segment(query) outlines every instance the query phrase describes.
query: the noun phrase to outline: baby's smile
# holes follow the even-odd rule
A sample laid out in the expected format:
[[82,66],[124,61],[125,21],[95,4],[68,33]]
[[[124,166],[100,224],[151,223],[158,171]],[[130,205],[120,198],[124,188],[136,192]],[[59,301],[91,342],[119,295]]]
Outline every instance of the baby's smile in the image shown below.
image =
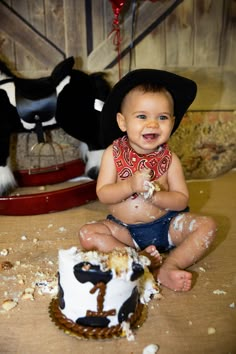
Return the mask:
[[150,140],[148,141],[155,140],[158,136],[158,134],[150,133],[146,134],[144,134],[142,135],[145,140]]

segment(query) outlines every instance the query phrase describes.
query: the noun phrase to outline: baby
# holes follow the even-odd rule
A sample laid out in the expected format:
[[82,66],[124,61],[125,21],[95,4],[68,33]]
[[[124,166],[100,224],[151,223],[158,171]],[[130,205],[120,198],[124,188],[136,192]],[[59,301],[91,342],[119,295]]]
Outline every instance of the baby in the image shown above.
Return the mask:
[[[177,128],[184,114],[196,96],[196,85],[193,81],[166,71],[150,69],[139,69],[129,73],[115,85],[103,108],[102,114],[103,124],[106,128],[104,132],[104,144],[108,136],[114,135],[114,142],[107,147],[103,155],[97,182],[97,195],[100,201],[107,205],[110,213],[105,220],[85,224],[80,230],[79,235],[81,246],[87,250],[96,250],[108,252],[117,247],[131,246],[151,258],[151,266],[157,280],[164,286],[175,291],[187,291],[191,289],[192,283],[192,274],[186,269],[201,258],[205,253],[213,241],[216,233],[216,224],[211,217],[198,215],[190,213],[188,208],[189,198],[188,190],[179,158],[168,148],[168,139]],[[169,252],[168,256],[162,264],[160,253]]]

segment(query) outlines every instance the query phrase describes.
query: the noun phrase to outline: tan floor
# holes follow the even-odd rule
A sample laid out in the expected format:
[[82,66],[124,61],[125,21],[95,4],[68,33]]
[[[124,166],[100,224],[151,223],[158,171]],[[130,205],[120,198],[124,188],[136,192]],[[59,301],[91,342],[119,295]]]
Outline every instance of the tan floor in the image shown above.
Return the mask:
[[[143,326],[136,331],[134,341],[129,341],[125,338],[105,341],[91,341],[79,340],[59,330],[51,320],[48,313],[48,307],[53,295],[45,294],[41,285],[47,281],[55,291],[55,284],[49,282],[56,279],[58,249],[77,245],[77,228],[86,221],[98,219],[106,215],[106,210],[96,201],[83,206],[62,212],[35,216],[0,216],[0,262],[8,261],[15,265],[11,270],[0,270],[0,305],[7,299],[15,299],[18,303],[16,307],[6,312],[0,306],[0,353],[18,353],[22,354],[45,353],[86,353],[90,354],[101,353],[142,354],[144,347],[152,343],[158,344],[160,348],[158,354],[183,354],[187,353],[196,354],[231,354],[236,353],[236,215],[236,192],[236,170],[227,174],[210,181],[194,181],[189,183],[191,198],[190,204],[192,211],[213,215],[218,223],[218,237],[214,246],[203,260],[191,267],[196,277],[196,282],[192,290],[187,293],[175,293],[163,288],[161,300],[153,299],[149,305],[148,317]],[[22,293],[28,288],[34,289],[33,300],[25,299]],[[9,254],[5,255],[4,250],[8,250]]]

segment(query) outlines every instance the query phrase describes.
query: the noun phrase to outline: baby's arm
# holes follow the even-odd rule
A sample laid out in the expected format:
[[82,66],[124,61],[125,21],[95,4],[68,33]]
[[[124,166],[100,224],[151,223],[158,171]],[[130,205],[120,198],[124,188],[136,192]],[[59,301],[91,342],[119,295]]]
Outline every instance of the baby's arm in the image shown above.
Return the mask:
[[169,191],[157,191],[153,193],[152,199],[152,203],[159,207],[163,209],[176,210],[182,210],[188,206],[189,194],[182,167],[179,158],[173,152],[172,157],[172,161],[170,167],[168,171],[167,179]]
[[117,173],[114,162],[112,148],[111,144],[105,151],[103,155],[98,178],[97,183],[97,187],[96,191],[99,199],[102,203],[109,204],[115,204],[123,201],[131,196],[135,193],[140,193],[145,192],[146,188],[145,185],[145,181],[148,181],[150,178],[149,174],[149,170],[144,170],[140,172],[137,172],[132,176],[124,180],[120,181],[117,178]]

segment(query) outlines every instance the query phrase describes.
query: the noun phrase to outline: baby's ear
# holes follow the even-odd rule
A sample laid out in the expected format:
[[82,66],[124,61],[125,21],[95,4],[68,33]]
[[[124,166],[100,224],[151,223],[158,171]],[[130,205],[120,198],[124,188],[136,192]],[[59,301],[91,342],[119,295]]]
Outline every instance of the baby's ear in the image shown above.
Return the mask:
[[118,125],[121,131],[124,132],[128,129],[126,129],[126,123],[125,118],[119,111],[116,116],[117,122]]

